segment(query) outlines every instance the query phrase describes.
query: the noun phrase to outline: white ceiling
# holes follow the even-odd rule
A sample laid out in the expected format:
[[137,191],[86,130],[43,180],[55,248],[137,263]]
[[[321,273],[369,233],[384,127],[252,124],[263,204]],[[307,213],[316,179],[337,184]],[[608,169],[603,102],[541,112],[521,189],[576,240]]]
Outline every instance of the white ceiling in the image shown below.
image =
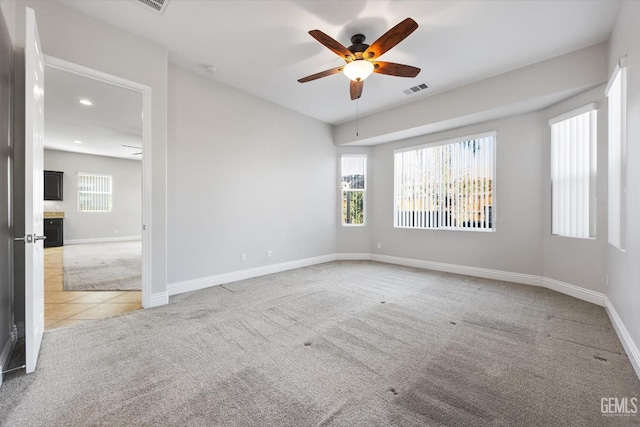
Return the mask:
[[[128,89],[47,66],[45,70],[45,148],[54,150],[75,152],[137,160],[141,159],[142,146],[142,94]],[[93,106],[86,106],[79,103],[80,98],[92,101]],[[127,145],[135,148],[124,147],[121,145]]]
[[[302,84],[297,82],[298,78],[341,65],[341,59],[306,33],[312,29],[319,29],[348,47],[352,34],[363,33],[370,43],[407,16],[419,22],[419,29],[380,59],[419,67],[423,70],[414,80],[374,74],[366,80],[358,108],[361,116],[379,111],[608,40],[619,5],[617,0],[569,1],[565,0],[503,1],[418,1],[392,0],[344,1],[307,1],[243,0],[239,1],[171,0],[162,16],[132,0],[99,0],[93,1],[57,0],[63,4],[167,47],[171,62],[206,75],[205,66],[212,64],[218,71],[208,76],[215,80],[331,124],[339,124],[356,118],[356,101],[349,100],[348,79],[340,74]],[[432,88],[412,95],[403,94],[404,89],[425,82]]]

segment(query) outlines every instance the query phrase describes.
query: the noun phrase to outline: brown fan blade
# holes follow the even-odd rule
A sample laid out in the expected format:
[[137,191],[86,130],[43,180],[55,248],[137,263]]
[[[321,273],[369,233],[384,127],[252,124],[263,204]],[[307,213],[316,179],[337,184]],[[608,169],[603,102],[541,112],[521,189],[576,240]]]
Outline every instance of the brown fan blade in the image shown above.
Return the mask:
[[342,67],[339,67],[327,70],[299,79],[297,80],[301,83],[307,82],[331,75],[336,74],[342,71],[344,67],[340,66]]
[[417,76],[421,69],[416,67],[411,66],[402,64],[387,62],[372,62],[374,66],[374,72],[393,76],[406,77],[413,77]]
[[360,98],[362,94],[363,86],[364,82],[363,80],[355,81],[351,80],[350,83],[350,92],[351,100],[354,100]]
[[373,59],[380,56],[402,41],[416,29],[418,28],[418,24],[411,18],[408,18],[403,21],[392,28],[370,45],[363,54],[363,58],[368,59]]
[[326,47],[348,62],[349,62],[355,59],[355,55],[344,46],[334,39],[326,34],[319,30],[312,30],[308,33]]

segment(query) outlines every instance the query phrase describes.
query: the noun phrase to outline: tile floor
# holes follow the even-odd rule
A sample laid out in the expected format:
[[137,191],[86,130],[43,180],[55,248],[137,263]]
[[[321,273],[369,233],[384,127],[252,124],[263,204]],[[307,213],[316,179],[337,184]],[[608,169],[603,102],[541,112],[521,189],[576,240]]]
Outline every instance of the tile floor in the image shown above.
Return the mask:
[[90,320],[108,317],[141,309],[141,291],[63,291],[63,253],[64,247],[53,247],[44,250],[45,330],[76,324]]

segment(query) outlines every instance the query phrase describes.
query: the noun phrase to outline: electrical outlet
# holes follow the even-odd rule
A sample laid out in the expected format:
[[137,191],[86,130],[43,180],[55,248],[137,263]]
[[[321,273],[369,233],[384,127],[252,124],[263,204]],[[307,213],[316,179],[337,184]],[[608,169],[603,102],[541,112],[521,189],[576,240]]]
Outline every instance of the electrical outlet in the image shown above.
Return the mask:
[[246,261],[247,257],[246,258],[246,253],[242,253],[241,256],[241,261],[244,262]]
[[270,257],[272,256],[272,252],[273,251],[269,250],[267,252],[267,257],[271,258]]
[[377,248],[380,249],[381,249],[382,246],[381,243],[377,243]]

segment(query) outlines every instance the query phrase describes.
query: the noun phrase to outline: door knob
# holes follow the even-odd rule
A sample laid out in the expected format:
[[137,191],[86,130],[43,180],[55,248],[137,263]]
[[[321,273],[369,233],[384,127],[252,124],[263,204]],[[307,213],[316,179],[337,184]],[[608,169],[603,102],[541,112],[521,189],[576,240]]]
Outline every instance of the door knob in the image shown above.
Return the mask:
[[27,235],[23,237],[16,237],[15,236],[14,241],[22,241],[26,243],[33,243],[39,240],[46,240],[46,236],[38,236],[34,233],[33,235]]

